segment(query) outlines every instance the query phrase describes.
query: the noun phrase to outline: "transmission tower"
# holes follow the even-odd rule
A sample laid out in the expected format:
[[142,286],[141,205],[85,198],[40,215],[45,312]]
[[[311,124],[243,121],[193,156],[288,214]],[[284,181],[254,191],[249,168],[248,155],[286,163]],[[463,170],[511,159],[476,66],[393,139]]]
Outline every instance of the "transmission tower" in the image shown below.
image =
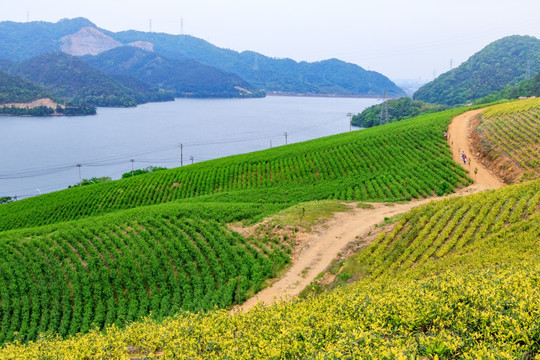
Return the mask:
[[352,129],[352,118],[354,114],[352,113],[347,113],[347,115],[349,118],[349,130],[351,133]]
[[383,125],[387,123],[388,123],[389,116],[388,105],[388,99],[387,94],[388,96],[388,91],[386,90],[384,90],[383,101],[381,105],[380,120],[380,121],[379,125]]
[[530,59],[527,60],[526,74],[526,78],[528,81],[531,77],[531,66]]
[[152,19],[149,19],[149,32],[152,33]]
[[183,35],[184,33],[184,21],[182,17],[181,20],[181,29],[180,34]]

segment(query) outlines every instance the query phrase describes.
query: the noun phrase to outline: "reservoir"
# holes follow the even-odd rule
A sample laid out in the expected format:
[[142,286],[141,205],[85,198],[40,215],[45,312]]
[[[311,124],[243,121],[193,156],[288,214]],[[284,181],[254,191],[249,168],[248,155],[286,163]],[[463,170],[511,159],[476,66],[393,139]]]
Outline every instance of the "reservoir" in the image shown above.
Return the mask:
[[257,99],[177,99],[173,102],[143,104],[135,108],[99,108],[97,115],[80,117],[0,117],[0,197],[8,196],[20,199],[66,188],[79,182],[81,178],[104,177],[119,179],[123,173],[151,166],[159,166],[171,168],[235,154],[250,152],[345,132],[350,130],[348,113],[357,114],[367,107],[382,102],[377,99],[322,97],[293,97],[270,96]]

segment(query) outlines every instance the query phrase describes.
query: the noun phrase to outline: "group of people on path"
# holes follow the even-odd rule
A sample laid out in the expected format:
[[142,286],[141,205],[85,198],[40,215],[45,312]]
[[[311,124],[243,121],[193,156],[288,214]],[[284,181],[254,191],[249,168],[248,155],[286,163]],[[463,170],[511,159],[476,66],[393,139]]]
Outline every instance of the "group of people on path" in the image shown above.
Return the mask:
[[[461,157],[465,166],[466,162],[467,164],[467,154],[466,156],[465,151],[462,151],[461,156]],[[449,139],[449,135],[446,130],[444,132],[443,130],[443,135],[447,141]]]

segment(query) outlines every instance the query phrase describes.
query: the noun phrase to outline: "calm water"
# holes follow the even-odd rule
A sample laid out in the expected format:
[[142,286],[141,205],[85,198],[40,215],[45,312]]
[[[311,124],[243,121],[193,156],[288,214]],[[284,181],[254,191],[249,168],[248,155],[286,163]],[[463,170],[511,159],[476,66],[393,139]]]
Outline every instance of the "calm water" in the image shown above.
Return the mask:
[[379,102],[375,99],[291,97],[267,97],[262,99],[234,99],[214,100],[178,99],[174,102],[145,104],[132,109],[99,108],[97,116],[36,118],[22,117],[0,117],[0,196],[11,196],[26,197],[62,189],[79,182],[79,176],[86,178],[108,176],[114,179],[120,178],[122,173],[149,166],[162,166],[170,168],[180,166],[181,153],[179,144],[183,144],[183,166],[206,160],[284,145],[286,131],[288,144],[315,138],[349,131],[349,119],[345,114],[361,112],[365,108]]

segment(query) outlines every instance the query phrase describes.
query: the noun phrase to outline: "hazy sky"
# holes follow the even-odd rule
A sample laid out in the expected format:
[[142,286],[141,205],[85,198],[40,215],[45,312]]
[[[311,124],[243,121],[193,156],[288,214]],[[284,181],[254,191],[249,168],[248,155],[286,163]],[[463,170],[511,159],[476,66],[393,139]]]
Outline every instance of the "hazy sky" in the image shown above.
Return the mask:
[[430,80],[436,75],[449,70],[451,63],[455,67],[491,42],[505,36],[517,34],[540,37],[540,1],[536,0],[398,0],[258,0],[154,0],[150,1],[124,0],[17,0],[2,8],[0,19],[22,22],[39,20],[55,22],[63,18],[86,17],[100,27],[113,31],[133,29],[147,31],[152,23],[152,31],[180,34],[182,18],[184,33],[208,40],[218,46],[240,51],[251,50],[273,57],[287,57],[297,60],[315,61],[335,57],[384,74],[392,79],[415,78]]

